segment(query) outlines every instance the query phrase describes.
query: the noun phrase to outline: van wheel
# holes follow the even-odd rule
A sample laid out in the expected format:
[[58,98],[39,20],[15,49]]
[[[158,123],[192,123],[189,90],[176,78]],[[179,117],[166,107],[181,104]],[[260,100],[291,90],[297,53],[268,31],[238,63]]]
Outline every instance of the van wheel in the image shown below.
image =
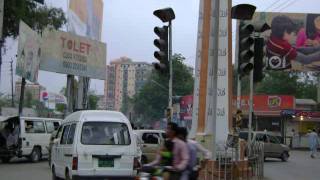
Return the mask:
[[9,163],[11,158],[12,157],[2,157],[1,159],[2,163]]
[[34,148],[30,156],[30,160],[35,163],[36,162],[40,161],[41,158],[41,154],[40,149],[36,147],[37,148]]
[[55,171],[55,167],[53,165],[52,170],[52,180],[59,180],[59,179],[56,175]]
[[283,152],[281,156],[281,160],[284,162],[287,162],[289,157],[288,152]]
[[65,180],[72,180],[72,178],[70,176],[68,169],[66,169],[65,174]]
[[141,159],[141,164],[143,165],[148,163],[147,157],[146,156],[142,156]]

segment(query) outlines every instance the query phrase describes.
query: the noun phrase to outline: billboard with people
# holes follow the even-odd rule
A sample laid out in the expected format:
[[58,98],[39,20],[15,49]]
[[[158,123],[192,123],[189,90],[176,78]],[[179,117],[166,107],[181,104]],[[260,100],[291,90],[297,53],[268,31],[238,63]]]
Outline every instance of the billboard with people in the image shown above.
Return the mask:
[[271,29],[261,34],[266,40],[266,63],[267,69],[278,70],[284,70],[289,69],[301,71],[320,71],[320,14],[283,13],[264,12],[260,12],[255,14],[251,22],[249,23],[265,22],[272,27]]

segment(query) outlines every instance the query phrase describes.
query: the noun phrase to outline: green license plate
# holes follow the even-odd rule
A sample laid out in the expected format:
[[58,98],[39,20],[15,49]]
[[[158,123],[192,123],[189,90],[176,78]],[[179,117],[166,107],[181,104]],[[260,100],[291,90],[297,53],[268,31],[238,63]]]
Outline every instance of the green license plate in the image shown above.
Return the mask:
[[98,162],[98,167],[114,167],[114,159],[99,159]]

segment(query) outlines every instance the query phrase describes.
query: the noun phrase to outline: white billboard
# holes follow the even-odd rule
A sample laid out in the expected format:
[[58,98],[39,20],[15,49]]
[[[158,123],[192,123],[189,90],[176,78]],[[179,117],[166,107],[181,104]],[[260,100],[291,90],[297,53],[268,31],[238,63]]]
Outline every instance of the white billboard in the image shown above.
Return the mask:
[[27,25],[22,21],[20,21],[19,30],[19,39],[17,57],[16,74],[19,76],[23,77],[32,82],[37,82],[39,66],[39,62],[40,60],[39,58],[41,50],[40,47],[40,38],[36,32],[34,31]]
[[88,38],[76,35],[72,33],[46,29],[43,34],[41,48],[42,46],[40,70],[42,70],[60,73],[93,78],[94,79],[99,79],[104,80],[106,71],[106,44],[98,41],[92,40]]

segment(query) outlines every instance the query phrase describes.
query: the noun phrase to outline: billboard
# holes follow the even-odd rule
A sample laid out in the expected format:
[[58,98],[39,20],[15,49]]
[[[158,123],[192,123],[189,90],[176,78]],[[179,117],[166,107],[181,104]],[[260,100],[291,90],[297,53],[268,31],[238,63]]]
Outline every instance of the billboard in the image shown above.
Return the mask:
[[96,40],[100,40],[101,38],[102,23],[103,15],[103,1],[101,0],[70,0],[69,4],[68,19],[68,27],[69,31],[82,36],[86,36],[92,38]]
[[180,117],[181,121],[184,121],[186,126],[188,129],[189,130],[191,129],[192,121],[193,104],[193,95],[189,95],[187,96],[183,96],[180,101]]
[[16,73],[17,75],[27,79],[28,80],[32,82],[37,82],[39,66],[40,59],[39,58],[41,50],[40,47],[40,39],[37,33],[34,31],[27,25],[22,21],[20,21],[19,30],[19,36],[18,49],[17,56]]
[[41,91],[40,96],[40,102],[43,102],[46,108],[47,107],[49,109],[55,109],[57,104],[67,104],[67,102],[66,97],[60,94],[53,93],[46,91]]
[[253,23],[258,22],[265,22],[271,26],[271,29],[261,34],[266,39],[266,61],[267,69],[278,70],[284,70],[289,69],[301,71],[320,71],[320,14],[285,13],[263,12],[255,14],[252,20]]
[[66,32],[46,29],[43,34],[41,48],[42,46],[40,70],[43,70],[65,74],[69,74],[103,80],[105,79],[106,67],[106,46],[104,43]]
[[[273,111],[280,111],[286,109],[294,109],[295,107],[295,98],[294,96],[284,95],[254,95],[253,98],[253,107],[255,112],[258,111],[268,112]],[[241,96],[241,101],[240,105],[241,105],[240,109],[245,112],[249,111],[250,102],[249,100],[249,96]],[[236,108],[236,98],[234,98],[233,101],[233,106],[235,110]]]

